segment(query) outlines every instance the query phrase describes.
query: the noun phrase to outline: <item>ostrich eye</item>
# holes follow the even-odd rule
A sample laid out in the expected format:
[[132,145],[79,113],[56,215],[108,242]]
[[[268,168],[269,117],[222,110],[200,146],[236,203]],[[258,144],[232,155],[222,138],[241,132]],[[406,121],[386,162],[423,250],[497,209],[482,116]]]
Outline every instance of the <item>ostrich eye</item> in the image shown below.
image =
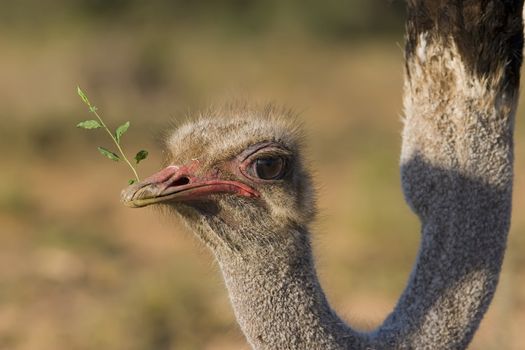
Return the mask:
[[274,180],[282,178],[285,172],[285,168],[286,162],[284,158],[280,157],[268,157],[266,158],[259,158],[253,163],[254,171],[258,178],[265,180]]

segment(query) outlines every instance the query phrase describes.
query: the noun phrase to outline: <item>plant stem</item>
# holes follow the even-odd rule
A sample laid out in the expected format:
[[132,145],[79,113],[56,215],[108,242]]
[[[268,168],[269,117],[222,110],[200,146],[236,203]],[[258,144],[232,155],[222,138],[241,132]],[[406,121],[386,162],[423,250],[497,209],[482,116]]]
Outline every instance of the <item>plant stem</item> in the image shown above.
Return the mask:
[[123,151],[119,143],[113,134],[106,125],[102,119],[97,112],[95,107],[90,104],[88,104],[91,112],[97,117],[101,124],[112,139],[125,162],[127,163],[133,172],[137,181],[137,182],[141,180],[140,179],[136,170],[126,156]]

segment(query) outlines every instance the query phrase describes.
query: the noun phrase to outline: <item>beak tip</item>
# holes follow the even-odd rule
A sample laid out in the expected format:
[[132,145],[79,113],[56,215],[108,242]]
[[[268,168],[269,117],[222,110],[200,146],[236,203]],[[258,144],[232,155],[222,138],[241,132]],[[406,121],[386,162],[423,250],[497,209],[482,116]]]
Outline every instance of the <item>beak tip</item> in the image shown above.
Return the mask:
[[121,192],[120,199],[123,204],[129,207],[135,207],[133,204],[133,200],[134,196],[138,189],[136,185],[130,185],[122,190]]

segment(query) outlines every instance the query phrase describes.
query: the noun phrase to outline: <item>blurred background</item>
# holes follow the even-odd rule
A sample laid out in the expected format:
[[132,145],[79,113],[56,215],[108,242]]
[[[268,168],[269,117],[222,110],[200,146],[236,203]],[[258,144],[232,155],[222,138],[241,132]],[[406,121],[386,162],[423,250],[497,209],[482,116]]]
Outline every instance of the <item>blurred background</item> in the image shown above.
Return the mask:
[[[133,154],[141,148],[149,149],[151,157],[138,166],[143,176],[158,170],[162,157],[162,136],[168,128],[207,105],[239,98],[262,103],[272,101],[298,110],[308,133],[310,159],[320,193],[320,215],[313,232],[321,279],[333,306],[350,322],[364,330],[376,327],[393,307],[406,282],[417,251],[420,226],[403,201],[398,170],[401,123],[402,61],[404,2],[380,0],[200,0],[143,1],[133,0],[4,0],[0,5],[0,308],[0,349],[32,350],[91,349],[248,349],[237,326],[217,267],[207,250],[176,222],[152,209],[132,210],[119,204],[119,194],[130,176],[129,170],[98,155],[96,145],[113,148],[104,132],[79,130],[74,125],[91,117],[76,94],[76,85],[80,85],[112,128],[129,119],[132,125],[123,139],[124,148]],[[525,299],[525,110],[520,107],[517,118],[514,217],[504,269],[496,297],[472,345],[471,349],[524,349]]]

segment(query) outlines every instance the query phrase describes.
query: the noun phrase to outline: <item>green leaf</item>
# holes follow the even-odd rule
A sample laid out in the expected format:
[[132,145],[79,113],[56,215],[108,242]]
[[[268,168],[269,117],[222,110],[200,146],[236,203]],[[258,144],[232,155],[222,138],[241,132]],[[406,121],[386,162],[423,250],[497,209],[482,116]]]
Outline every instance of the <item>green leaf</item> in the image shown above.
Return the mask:
[[120,143],[121,136],[127,131],[130,125],[130,123],[128,120],[126,123],[121,125],[116,129],[115,134],[117,142]]
[[137,164],[141,161],[147,158],[148,154],[148,151],[144,150],[140,150],[135,156],[135,159]]
[[77,86],[77,94],[79,95],[83,102],[89,106],[91,106],[91,105],[85,93],[81,90],[79,86]]
[[129,181],[128,179],[128,184],[131,185],[132,185],[137,181],[134,179],[130,179]]
[[101,128],[102,126],[98,121],[94,120],[87,120],[77,124],[76,127],[86,129],[94,129]]
[[104,148],[99,146],[98,149],[101,154],[110,159],[114,161],[119,161],[120,159],[120,157],[116,154]]

